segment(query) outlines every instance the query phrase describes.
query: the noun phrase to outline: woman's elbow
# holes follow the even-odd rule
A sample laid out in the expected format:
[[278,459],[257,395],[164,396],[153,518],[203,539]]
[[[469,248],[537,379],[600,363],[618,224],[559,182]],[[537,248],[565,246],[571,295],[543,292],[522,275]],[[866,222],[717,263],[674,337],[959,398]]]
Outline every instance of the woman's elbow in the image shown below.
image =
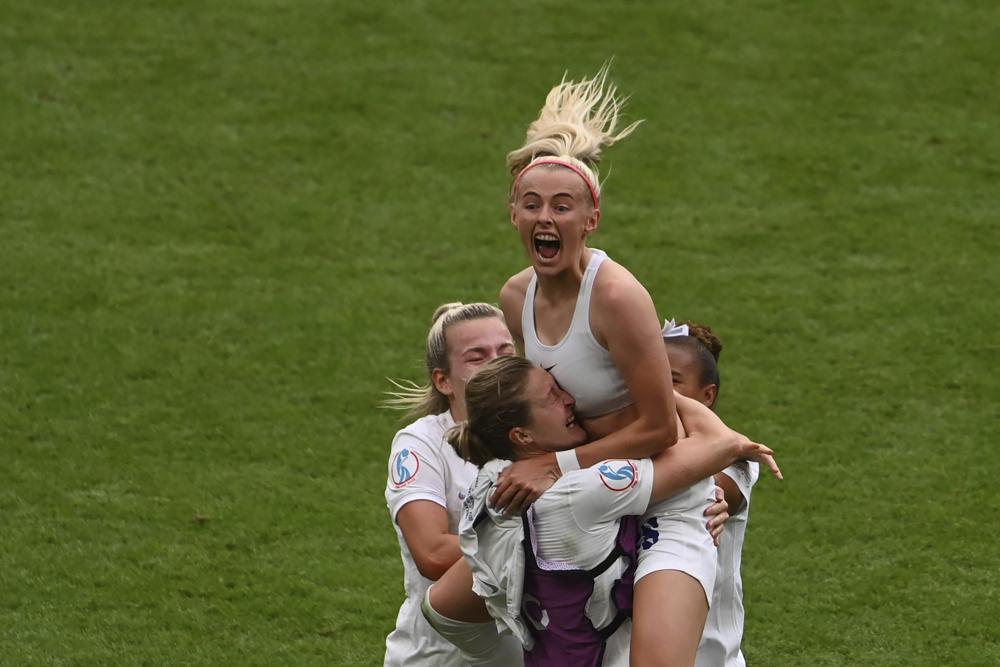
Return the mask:
[[437,581],[454,563],[438,557],[432,554],[421,558],[414,557],[414,562],[421,575],[427,579],[433,581]]
[[663,437],[664,445],[664,449],[668,448],[676,444],[679,438],[677,422],[675,419],[671,419],[664,427]]
[[648,441],[649,443],[649,451],[648,456],[654,456],[665,451],[677,442],[677,429],[676,424],[660,424],[650,429]]
[[677,443],[679,436],[678,418],[672,413],[669,419],[664,420],[657,424],[659,440],[663,443],[663,449],[667,449]]
[[462,558],[462,554],[445,546],[434,549],[429,549],[420,553],[409,552],[413,557],[413,562],[422,576],[435,582],[458,561]]

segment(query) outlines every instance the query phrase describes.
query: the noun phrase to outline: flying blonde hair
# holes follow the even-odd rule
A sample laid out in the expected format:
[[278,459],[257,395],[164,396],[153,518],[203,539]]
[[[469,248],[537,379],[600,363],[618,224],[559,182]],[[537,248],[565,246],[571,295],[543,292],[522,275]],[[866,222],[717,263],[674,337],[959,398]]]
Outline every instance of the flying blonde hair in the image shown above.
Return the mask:
[[511,197],[514,196],[519,178],[523,173],[537,164],[556,164],[562,162],[583,177],[591,191],[595,207],[599,205],[601,183],[597,166],[602,156],[602,148],[612,145],[630,135],[643,120],[635,121],[616,133],[620,114],[627,99],[617,95],[617,87],[607,82],[610,62],[605,64],[594,77],[577,82],[567,81],[565,74],[560,84],[551,89],[537,119],[528,128],[524,145],[507,154],[507,165],[512,177]]

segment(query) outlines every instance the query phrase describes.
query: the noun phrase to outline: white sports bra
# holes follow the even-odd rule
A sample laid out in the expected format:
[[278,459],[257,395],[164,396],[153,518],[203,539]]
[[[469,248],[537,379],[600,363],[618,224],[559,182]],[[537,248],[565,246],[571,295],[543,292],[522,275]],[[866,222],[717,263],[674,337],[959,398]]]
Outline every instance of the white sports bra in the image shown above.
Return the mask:
[[600,264],[608,257],[603,251],[591,249],[592,256],[585,270],[570,327],[561,341],[552,346],[541,343],[536,334],[534,311],[534,299],[537,286],[537,276],[533,275],[528,286],[522,313],[522,327],[525,357],[551,372],[562,388],[575,398],[577,414],[582,418],[592,418],[607,414],[627,406],[633,402],[626,385],[607,350],[594,337],[590,327],[590,303],[593,286]]

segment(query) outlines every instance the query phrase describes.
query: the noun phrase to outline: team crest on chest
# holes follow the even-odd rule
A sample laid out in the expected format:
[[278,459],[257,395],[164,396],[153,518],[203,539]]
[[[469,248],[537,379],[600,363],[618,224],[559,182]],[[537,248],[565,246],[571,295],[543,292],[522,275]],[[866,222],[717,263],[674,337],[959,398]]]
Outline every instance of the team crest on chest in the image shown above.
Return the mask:
[[601,463],[598,469],[602,483],[609,489],[613,491],[624,491],[634,486],[638,480],[638,470],[632,461],[619,459],[617,460],[608,460]]
[[407,485],[415,479],[420,469],[420,460],[416,453],[406,448],[398,452],[392,461],[391,468],[391,477],[394,488],[401,488]]

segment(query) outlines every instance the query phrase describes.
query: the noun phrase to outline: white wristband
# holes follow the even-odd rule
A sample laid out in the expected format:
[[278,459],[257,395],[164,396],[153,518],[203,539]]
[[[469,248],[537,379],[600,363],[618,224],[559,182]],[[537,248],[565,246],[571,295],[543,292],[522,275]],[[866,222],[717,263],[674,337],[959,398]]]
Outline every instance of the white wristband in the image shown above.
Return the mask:
[[560,473],[564,475],[569,472],[580,470],[580,466],[576,454],[575,449],[557,451],[555,454],[557,463],[560,469]]

